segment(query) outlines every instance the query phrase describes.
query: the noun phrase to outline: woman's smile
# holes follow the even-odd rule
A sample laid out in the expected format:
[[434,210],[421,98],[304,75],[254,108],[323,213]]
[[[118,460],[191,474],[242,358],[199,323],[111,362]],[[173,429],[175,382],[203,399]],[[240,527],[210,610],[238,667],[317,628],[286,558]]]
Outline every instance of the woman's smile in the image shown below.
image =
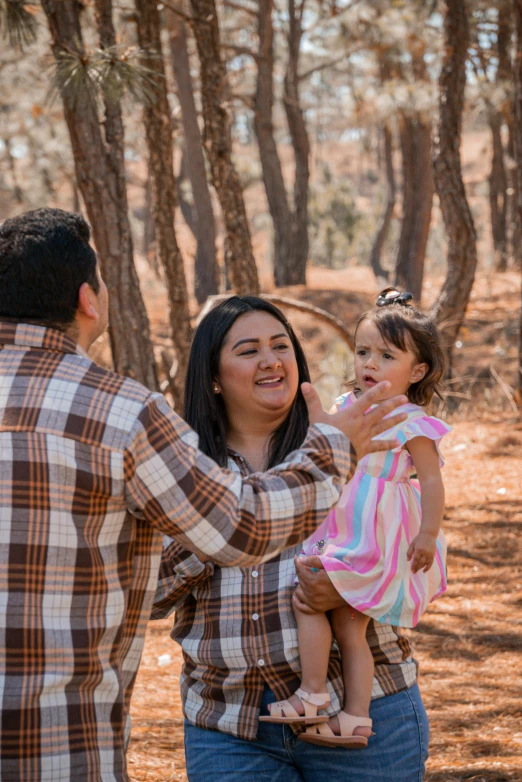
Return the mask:
[[272,376],[267,378],[263,378],[256,381],[256,385],[261,386],[264,388],[280,388],[284,381],[284,376],[278,375],[276,376]]

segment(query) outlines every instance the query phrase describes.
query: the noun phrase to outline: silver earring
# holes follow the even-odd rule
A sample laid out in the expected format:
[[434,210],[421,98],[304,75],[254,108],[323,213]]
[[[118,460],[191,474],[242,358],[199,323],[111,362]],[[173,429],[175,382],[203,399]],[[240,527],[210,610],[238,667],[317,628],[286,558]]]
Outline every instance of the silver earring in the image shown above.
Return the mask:
[[218,393],[219,391],[219,387],[216,385],[215,384],[213,388],[214,392],[214,393]]

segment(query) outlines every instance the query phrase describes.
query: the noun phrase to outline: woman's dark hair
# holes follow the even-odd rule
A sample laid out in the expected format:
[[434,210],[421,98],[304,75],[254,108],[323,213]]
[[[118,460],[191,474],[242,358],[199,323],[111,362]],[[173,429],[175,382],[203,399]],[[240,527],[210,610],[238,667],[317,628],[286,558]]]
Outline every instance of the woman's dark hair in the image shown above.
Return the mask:
[[[428,370],[424,378],[410,386],[406,393],[410,402],[422,406],[429,404],[435,393],[441,398],[442,382],[446,367],[446,360],[441,335],[434,321],[428,316],[411,306],[399,300],[382,306],[378,306],[363,314],[356,325],[355,336],[361,323],[368,320],[375,323],[383,340],[403,351],[412,349],[416,355],[418,362],[428,364]],[[389,288],[379,294],[380,298]]]
[[310,381],[308,366],[303,350],[290,324],[282,312],[268,301],[254,296],[231,296],[211,310],[203,319],[196,330],[190,351],[185,388],[184,419],[199,434],[199,448],[222,467],[226,467],[228,462],[226,437],[228,426],[226,411],[221,395],[214,393],[213,386],[219,374],[219,364],[222,347],[228,332],[239,316],[256,311],[265,312],[279,321],[287,332],[295,353],[299,379],[299,387],[293,403],[285,420],[273,433],[269,449],[267,469],[281,463],[289,453],[300,447],[305,437],[309,424],[307,407],[300,388],[301,383]]
[[45,208],[27,212],[6,220],[0,227],[0,317],[30,322],[65,330],[74,320],[78,305],[78,292],[81,285],[87,281],[97,294],[99,288],[96,255],[89,243],[90,227],[81,215],[51,208]]

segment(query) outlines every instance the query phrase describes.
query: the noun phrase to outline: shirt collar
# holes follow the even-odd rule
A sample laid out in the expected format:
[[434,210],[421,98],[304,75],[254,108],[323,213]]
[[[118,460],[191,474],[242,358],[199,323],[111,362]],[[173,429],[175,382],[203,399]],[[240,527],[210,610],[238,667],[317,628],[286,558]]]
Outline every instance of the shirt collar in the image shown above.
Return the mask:
[[0,320],[0,346],[9,345],[75,354],[88,358],[87,353],[70,337],[58,330],[28,323],[5,321]]

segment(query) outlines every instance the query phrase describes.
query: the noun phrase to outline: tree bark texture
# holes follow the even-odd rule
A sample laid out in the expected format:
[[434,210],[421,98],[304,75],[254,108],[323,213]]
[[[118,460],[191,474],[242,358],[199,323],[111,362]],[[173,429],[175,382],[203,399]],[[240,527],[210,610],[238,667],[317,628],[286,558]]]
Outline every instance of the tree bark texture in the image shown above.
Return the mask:
[[395,285],[412,292],[417,302],[421,300],[425,258],[431,220],[434,186],[431,158],[431,130],[429,122],[418,113],[412,117],[402,117],[400,132],[403,176],[403,218],[395,271]]
[[384,123],[382,130],[384,157],[384,163],[386,174],[386,206],[379,225],[370,254],[370,264],[376,278],[381,278],[387,281],[389,277],[389,273],[381,266],[381,257],[383,248],[388,235],[394,211],[396,198],[396,193],[395,176],[393,162],[393,141],[392,132],[388,124]]
[[283,101],[293,148],[295,161],[294,204],[292,226],[292,253],[287,266],[282,269],[280,277],[276,267],[275,280],[277,285],[306,284],[306,268],[309,247],[308,222],[309,164],[310,148],[308,135],[303,111],[300,104],[299,85],[299,58],[302,35],[302,18],[305,0],[301,0],[300,6],[296,7],[295,0],[288,0],[288,58],[284,81]]
[[[522,0],[513,0],[516,39],[513,72],[515,89],[514,104],[514,150],[516,163],[517,189],[518,225],[522,228]],[[517,399],[519,408],[522,409],[522,297],[519,325],[519,344],[517,390]]]
[[180,104],[184,137],[183,164],[191,185],[193,197],[192,217],[193,223],[191,227],[195,236],[197,244],[195,260],[195,297],[200,305],[209,296],[218,293],[218,270],[215,241],[215,223],[210,192],[207,180],[206,168],[190,70],[190,66],[187,43],[187,30],[184,21],[172,11],[166,10],[166,19],[169,36],[172,65],[177,86],[177,93]]
[[[498,56],[497,81],[507,89],[508,94],[513,81],[513,77],[511,57],[511,47],[513,31],[513,13],[511,0],[503,0],[498,10],[497,52]],[[504,167],[507,189],[505,196],[506,242],[506,266],[509,259],[520,259],[521,236],[516,218],[517,204],[517,191],[516,172],[505,166]],[[513,105],[511,100],[506,100],[501,113],[501,122],[505,122],[508,132],[507,146],[506,150],[508,158],[514,159],[514,148]],[[499,271],[503,270],[501,262]]]
[[188,176],[185,149],[183,149],[180,164],[179,172],[177,176],[177,191],[178,201],[183,217],[194,237],[197,239],[196,233],[197,231],[197,217],[195,213],[195,205],[186,199],[183,192],[183,184],[186,180]]
[[[103,135],[94,101],[87,95],[81,95],[81,100],[73,101],[62,93],[65,117],[71,141],[78,184],[92,228],[94,240],[100,256],[101,267],[109,292],[109,334],[115,371],[132,377],[154,390],[159,388],[147,316],[133,260],[133,247],[128,213],[123,152],[123,127],[119,105],[106,105]],[[52,40],[52,51],[57,62],[64,51],[84,53],[80,20],[80,5],[74,0],[42,0],[42,6],[46,15]],[[112,24],[110,2],[105,2],[100,23],[103,27]]]
[[137,15],[137,28],[139,45],[145,52],[143,64],[154,73],[155,90],[153,99],[145,105],[143,113],[149,158],[149,175],[152,188],[152,201],[158,254],[164,270],[169,302],[169,321],[178,363],[172,391],[177,406],[181,405],[192,332],[183,260],[177,241],[174,224],[176,203],[176,185],[173,161],[173,128],[168,97],[164,63],[161,46],[161,21],[157,4],[148,0],[135,0]]
[[431,312],[443,331],[447,347],[450,373],[454,343],[464,318],[474,280],[477,261],[476,233],[472,215],[467,200],[462,176],[460,148],[466,77],[466,63],[469,38],[468,12],[467,3],[462,0],[445,0],[444,37],[444,51],[439,83],[440,94],[438,127],[435,134],[433,162],[435,181],[448,239],[448,269],[446,279]]
[[273,43],[274,36],[272,19],[273,0],[258,0],[258,32],[259,44],[257,60],[257,79],[254,103],[254,128],[258,144],[264,184],[269,208],[274,228],[274,268],[276,284],[288,284],[279,280],[286,277],[285,272],[290,262],[292,243],[292,227],[293,215],[289,206],[281,164],[275,140],[272,117],[274,100],[273,87],[274,54]]
[[234,289],[238,295],[259,293],[259,285],[252,244],[240,180],[232,160],[232,150],[229,131],[229,118],[226,106],[226,68],[221,56],[219,25],[215,0],[190,0],[193,18],[193,27],[199,58],[204,129],[203,138],[211,170],[212,183],[218,195],[222,211],[225,230],[225,262]]
[[495,269],[500,272],[506,271],[507,267],[507,191],[508,187],[506,170],[504,164],[504,152],[501,133],[502,125],[502,114],[491,106],[488,118],[492,139],[492,161],[489,179],[489,200],[493,242],[495,257]]

